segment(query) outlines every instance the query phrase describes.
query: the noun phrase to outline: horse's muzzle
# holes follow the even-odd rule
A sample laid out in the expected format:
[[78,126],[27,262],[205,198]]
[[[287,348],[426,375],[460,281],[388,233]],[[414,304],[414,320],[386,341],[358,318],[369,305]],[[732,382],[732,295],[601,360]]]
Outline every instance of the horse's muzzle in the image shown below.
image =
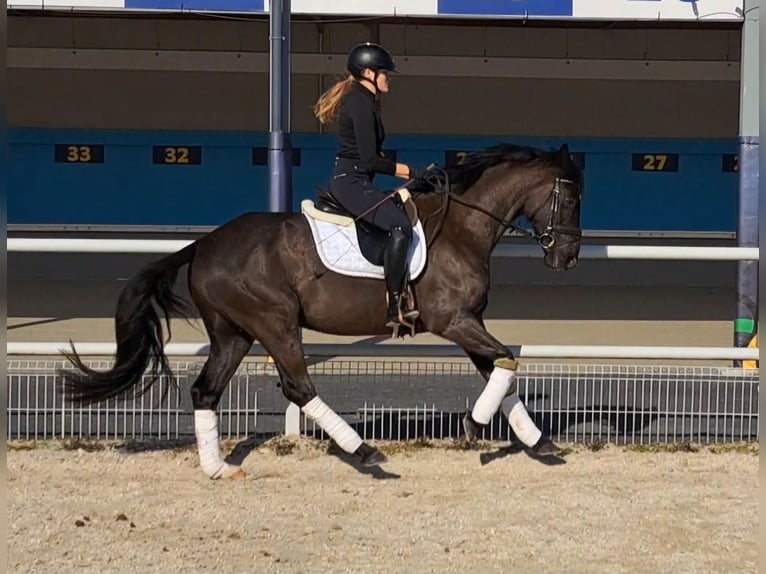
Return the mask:
[[573,269],[577,266],[578,260],[577,255],[567,255],[564,253],[550,251],[544,257],[545,264],[550,268],[557,271],[565,271]]

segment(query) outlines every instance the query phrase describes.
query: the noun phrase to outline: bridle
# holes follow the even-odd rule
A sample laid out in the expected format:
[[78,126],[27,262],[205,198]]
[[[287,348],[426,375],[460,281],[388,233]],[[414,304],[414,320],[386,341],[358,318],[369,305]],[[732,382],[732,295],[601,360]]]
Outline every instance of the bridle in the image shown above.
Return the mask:
[[551,249],[555,243],[554,232],[579,239],[581,238],[581,228],[562,225],[556,221],[558,219],[561,202],[561,184],[566,183],[574,185],[575,181],[559,177],[555,177],[554,184],[551,194],[551,201],[552,203],[549,218],[546,226],[538,235],[518,226],[512,225],[513,229],[534,238],[541,246],[545,250]]
[[[483,213],[501,225],[503,231],[511,229],[532,238],[546,251],[550,250],[555,244],[554,232],[573,237],[577,239],[581,238],[581,229],[576,227],[562,225],[557,222],[561,204],[561,183],[575,184],[574,181],[559,177],[555,178],[553,188],[550,195],[551,207],[549,218],[546,227],[539,233],[531,231],[514,224],[512,220],[502,219],[482,207],[467,202],[449,191],[449,176],[444,169],[430,165],[429,173],[435,174],[426,178],[426,181],[432,185],[435,192],[443,197],[442,205],[433,213],[429,214],[424,220],[424,225],[426,220],[440,212],[445,211],[450,200],[469,208]],[[443,221],[442,216],[429,244],[429,247],[440,231]],[[435,175],[440,171],[443,176]],[[545,206],[545,202],[539,209]]]

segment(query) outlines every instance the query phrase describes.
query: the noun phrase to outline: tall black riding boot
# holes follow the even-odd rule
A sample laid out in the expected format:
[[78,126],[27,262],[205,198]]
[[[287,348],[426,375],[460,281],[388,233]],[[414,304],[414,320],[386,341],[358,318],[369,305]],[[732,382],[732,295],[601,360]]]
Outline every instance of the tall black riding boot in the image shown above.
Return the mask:
[[[392,228],[384,256],[384,269],[389,300],[388,305],[388,314],[386,326],[393,327],[401,324],[400,318],[401,300],[407,275],[407,263],[406,258],[409,245],[409,240],[400,227]],[[416,318],[419,314],[417,310],[401,311],[404,319],[410,321]]]

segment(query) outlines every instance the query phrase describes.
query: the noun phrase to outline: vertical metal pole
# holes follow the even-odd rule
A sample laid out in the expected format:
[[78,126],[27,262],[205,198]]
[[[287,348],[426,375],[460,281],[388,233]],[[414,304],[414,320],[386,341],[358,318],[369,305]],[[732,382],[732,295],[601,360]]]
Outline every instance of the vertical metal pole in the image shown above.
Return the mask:
[[271,0],[270,5],[270,129],[269,148],[270,200],[269,204],[271,212],[292,212],[292,151],[290,135],[291,70],[290,29],[291,0]]
[[[739,175],[739,192],[737,236],[739,246],[748,247],[757,247],[759,243],[758,229],[759,151],[759,0],[745,0],[742,40],[740,100],[739,149],[738,171]],[[737,310],[734,327],[734,346],[746,348],[757,331],[758,311],[758,261],[740,261],[738,265],[737,280]],[[741,361],[736,364],[741,367]]]
[[[269,206],[271,212],[292,212],[292,150],[290,134],[291,90],[291,66],[290,31],[291,0],[271,0],[270,5],[270,127],[269,150],[270,197]],[[300,410],[297,405],[289,403],[285,413],[285,435],[294,435],[300,433]],[[273,362],[273,358],[269,356],[266,361]]]

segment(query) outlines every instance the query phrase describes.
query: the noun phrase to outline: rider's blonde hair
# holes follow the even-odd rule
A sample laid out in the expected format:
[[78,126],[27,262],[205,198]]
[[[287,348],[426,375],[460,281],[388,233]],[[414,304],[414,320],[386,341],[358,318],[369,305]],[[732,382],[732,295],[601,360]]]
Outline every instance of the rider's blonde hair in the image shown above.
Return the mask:
[[338,81],[321,95],[313,107],[314,114],[322,124],[334,121],[336,117],[340,101],[348,92],[351,88],[354,81],[354,77],[350,75],[344,79]]

